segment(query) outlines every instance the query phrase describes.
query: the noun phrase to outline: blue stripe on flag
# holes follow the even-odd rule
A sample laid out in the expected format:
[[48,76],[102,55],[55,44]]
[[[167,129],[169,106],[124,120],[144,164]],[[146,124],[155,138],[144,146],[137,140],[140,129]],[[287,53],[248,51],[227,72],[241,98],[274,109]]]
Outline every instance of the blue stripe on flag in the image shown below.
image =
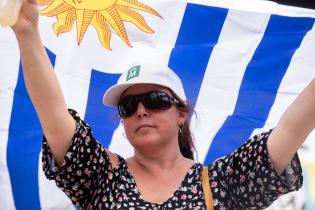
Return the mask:
[[88,98],[86,110],[85,119],[90,125],[93,129],[93,133],[98,140],[106,147],[108,147],[112,138],[113,131],[119,126],[120,118],[116,109],[109,107],[103,105],[102,101],[103,95],[108,88],[116,83],[120,75],[121,74],[111,74],[100,72],[101,71],[92,70]]
[[171,54],[169,64],[170,68],[174,70],[179,76],[182,79],[186,94],[191,107],[195,106],[196,101],[208,62],[213,49],[217,42],[228,11],[227,9],[203,6],[194,4],[187,4],[186,10],[182,22],[177,40],[174,48]]
[[[36,113],[30,100],[25,87],[22,70],[22,66],[20,63],[20,66],[17,84],[14,94],[13,104],[10,124],[9,127],[9,132],[7,150],[7,161],[10,177],[14,201],[17,210],[40,210],[40,205],[38,183],[38,174],[39,154],[41,149],[42,137],[42,130]],[[50,59],[53,65],[55,61],[55,55],[47,49]]]
[[240,87],[239,94],[233,114],[227,118],[223,125],[214,138],[205,160],[205,164],[209,164],[217,158],[230,153],[243,143],[249,138],[254,129],[263,127],[265,123],[271,108],[274,103],[277,93],[277,91],[290,63],[292,56],[299,47],[305,35],[313,26],[314,20],[310,18],[303,18],[285,17],[276,15],[272,15],[270,19],[263,38],[247,68]]

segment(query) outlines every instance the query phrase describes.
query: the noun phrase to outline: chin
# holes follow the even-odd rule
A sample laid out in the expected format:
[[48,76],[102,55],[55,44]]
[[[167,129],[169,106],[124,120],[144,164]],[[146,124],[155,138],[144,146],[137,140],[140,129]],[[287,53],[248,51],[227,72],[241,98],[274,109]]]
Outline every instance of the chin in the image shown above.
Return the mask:
[[156,147],[156,146],[161,144],[161,140],[160,140],[156,138],[151,137],[147,137],[143,136],[143,137],[133,139],[135,140],[130,141],[131,145],[136,148],[138,149],[139,147],[139,149],[144,147],[145,148],[151,147],[152,146]]

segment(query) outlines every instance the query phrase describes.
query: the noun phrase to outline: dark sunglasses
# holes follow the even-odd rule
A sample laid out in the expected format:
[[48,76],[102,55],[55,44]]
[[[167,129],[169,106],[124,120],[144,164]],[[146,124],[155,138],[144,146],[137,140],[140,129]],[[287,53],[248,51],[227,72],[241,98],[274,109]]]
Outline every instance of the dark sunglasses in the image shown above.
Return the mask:
[[120,99],[118,103],[118,110],[120,117],[125,118],[130,116],[134,114],[136,111],[138,107],[139,102],[141,102],[146,109],[153,110],[166,110],[170,108],[174,104],[179,105],[177,106],[182,106],[180,102],[174,98],[163,92],[159,91],[153,91],[147,93],[136,95],[132,95],[126,96]]

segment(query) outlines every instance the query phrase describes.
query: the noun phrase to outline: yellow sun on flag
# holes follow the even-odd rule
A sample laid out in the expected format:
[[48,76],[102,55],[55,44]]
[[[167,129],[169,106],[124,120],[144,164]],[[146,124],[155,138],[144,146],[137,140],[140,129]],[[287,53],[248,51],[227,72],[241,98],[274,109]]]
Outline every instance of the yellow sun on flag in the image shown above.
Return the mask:
[[131,45],[124,25],[124,21],[131,22],[141,30],[147,33],[155,33],[148,25],[143,17],[139,13],[133,10],[140,10],[162,18],[154,9],[146,5],[135,0],[38,0],[38,6],[46,6],[44,9],[40,10],[40,14],[49,17],[57,16],[57,21],[53,26],[53,30],[58,37],[62,33],[68,32],[72,30],[74,22],[76,21],[77,33],[77,41],[79,46],[89,25],[92,25],[96,30],[102,46],[109,50],[111,50],[110,44],[111,34],[112,33],[110,27],[114,30],[123,41],[131,48]]

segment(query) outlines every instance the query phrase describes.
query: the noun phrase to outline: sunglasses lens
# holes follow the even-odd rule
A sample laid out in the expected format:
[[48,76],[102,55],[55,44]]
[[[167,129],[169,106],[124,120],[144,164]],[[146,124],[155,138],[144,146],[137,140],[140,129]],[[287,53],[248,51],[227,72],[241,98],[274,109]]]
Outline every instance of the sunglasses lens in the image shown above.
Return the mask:
[[176,103],[175,99],[167,95],[166,93],[162,92],[155,91],[155,92],[146,93],[144,94],[131,96],[127,96],[120,100],[118,104],[118,108],[119,114],[121,117],[126,117],[130,116],[136,112],[138,105],[139,102],[143,102],[142,103],[146,109],[155,110],[164,110],[169,109],[172,105]]
[[142,101],[144,106],[148,109],[158,109],[163,110],[168,109],[171,107],[173,103],[171,103],[170,99],[171,99],[166,93],[160,92],[152,92],[149,94],[144,96]]
[[126,117],[130,116],[136,111],[138,103],[137,97],[127,96],[120,101],[118,105],[118,111],[120,116],[122,117]]

